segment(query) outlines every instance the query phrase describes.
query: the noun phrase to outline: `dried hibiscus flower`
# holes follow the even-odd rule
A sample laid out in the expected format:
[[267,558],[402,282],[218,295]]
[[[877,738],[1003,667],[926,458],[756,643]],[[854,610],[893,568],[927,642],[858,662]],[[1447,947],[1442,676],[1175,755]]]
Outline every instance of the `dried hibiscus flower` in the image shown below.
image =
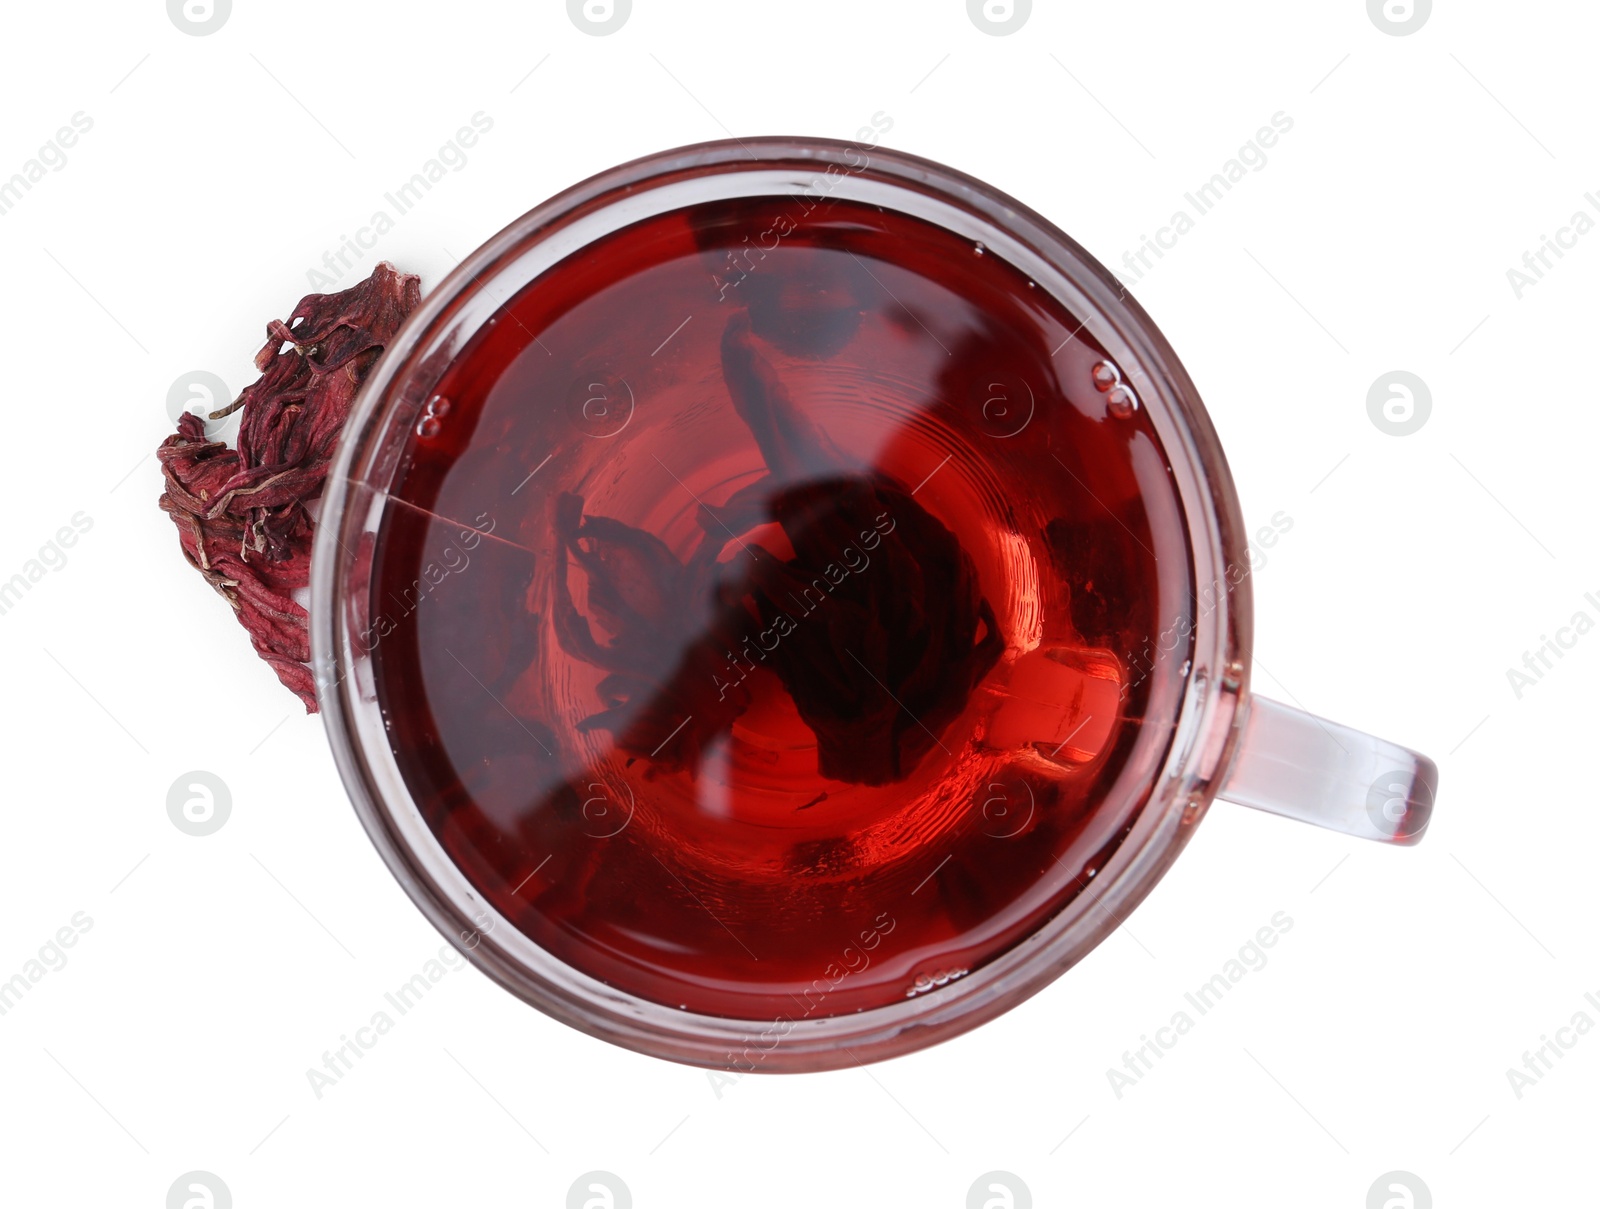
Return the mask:
[[[827,779],[880,786],[908,777],[999,659],[1006,645],[993,609],[981,593],[976,567],[953,533],[900,487],[877,473],[851,473],[846,459],[791,398],[780,376],[760,350],[748,318],[740,312],[728,320],[721,346],[723,377],[736,414],[752,434],[770,474],[735,493],[724,505],[700,507],[701,542],[685,564],[657,537],[613,518],[584,513],[583,498],[566,493],[556,503],[562,562],[556,583],[555,634],[565,652],[607,672],[596,689],[607,709],[583,719],[578,730],[608,729],[621,750],[669,769],[694,768],[704,750],[751,706],[734,651],[756,656],[777,675],[817,740],[817,771]],[[788,559],[735,536],[776,521],[794,552]],[[586,575],[589,616],[580,613],[567,579],[574,562]],[[747,557],[724,565],[721,559],[729,541],[738,543]],[[865,565],[864,548],[881,564],[873,574],[851,574]],[[612,637],[601,643],[590,622]]]
[[166,485],[159,502],[176,524],[185,557],[231,605],[257,651],[312,713],[318,708],[310,669],[308,614],[292,595],[308,584],[314,523],[306,505],[320,496],[337,441],[362,380],[420,299],[420,279],[381,262],[368,279],[345,291],[303,297],[287,323],[273,320],[254,363],[262,375],[212,420],[243,408],[236,449],[205,437],[202,418],[187,413],[157,451]]

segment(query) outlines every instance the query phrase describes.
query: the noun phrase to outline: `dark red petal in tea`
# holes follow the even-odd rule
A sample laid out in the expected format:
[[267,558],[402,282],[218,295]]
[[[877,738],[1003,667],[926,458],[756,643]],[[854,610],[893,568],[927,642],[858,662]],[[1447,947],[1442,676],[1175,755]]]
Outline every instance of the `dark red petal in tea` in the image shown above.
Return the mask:
[[[951,531],[906,493],[878,475],[850,475],[847,461],[795,403],[757,345],[747,316],[737,312],[727,323],[721,343],[723,375],[732,401],[776,481],[719,509],[702,508],[703,547],[685,567],[658,536],[607,517],[584,515],[582,498],[566,493],[556,502],[556,527],[567,564],[556,581],[555,629],[566,652],[610,673],[596,688],[606,709],[583,720],[579,730],[609,729],[623,749],[672,769],[695,766],[704,747],[733,723],[750,704],[740,657],[753,666],[752,654],[776,674],[817,740],[817,772],[848,784],[881,785],[905,779],[934,745],[1006,648],[994,612],[979,591],[976,568]],[[775,520],[795,554],[785,561],[737,533]],[[566,573],[574,563],[585,572],[587,614],[579,610]],[[715,600],[711,624],[699,633],[700,604]],[[715,560],[735,541],[741,555],[724,567]]]
[[756,348],[744,318],[729,321],[722,343],[724,377],[735,406],[772,470],[788,481],[812,475],[772,496],[767,506],[796,551],[793,560],[774,566],[770,560],[755,563],[751,587],[764,626],[792,625],[772,654],[772,664],[818,741],[818,769],[827,778],[872,786],[902,780],[935,744],[940,730],[961,714],[974,687],[994,665],[1006,646],[992,608],[979,594],[976,568],[951,531],[907,494],[879,476],[841,477],[845,462],[791,400],[774,370]]
[[[738,616],[730,615],[701,634],[696,626],[697,607],[713,586],[682,565],[658,537],[610,518],[584,515],[582,498],[568,493],[556,501],[557,532],[566,565],[556,579],[554,622],[558,640],[568,653],[610,673],[596,689],[607,709],[579,722],[580,732],[602,727],[613,732],[620,747],[670,770],[696,767],[704,745],[727,729],[748,705],[748,692],[739,686],[719,687],[719,672],[726,680],[726,653],[738,643]],[[567,576],[573,562],[585,572],[588,616],[578,610]],[[590,621],[597,623],[609,639],[602,642]]]
[[880,481],[838,480],[814,483],[776,496],[772,507],[799,556],[758,576],[755,597],[765,623],[795,617],[793,631],[771,654],[772,665],[818,740],[818,770],[825,778],[878,786],[905,778],[935,745],[944,746],[938,736],[962,713],[973,690],[998,660],[1006,645],[990,603],[980,595],[973,562],[946,527],[905,493]]
[[159,504],[175,521],[185,557],[231,605],[258,653],[312,713],[317,709],[314,681],[309,671],[308,615],[292,594],[309,583],[313,522],[306,505],[320,496],[337,441],[361,381],[420,298],[420,279],[381,262],[368,279],[343,292],[303,297],[287,324],[275,320],[267,325],[268,339],[254,360],[262,376],[212,419],[243,408],[236,450],[205,438],[203,420],[187,413],[158,450],[166,485]]

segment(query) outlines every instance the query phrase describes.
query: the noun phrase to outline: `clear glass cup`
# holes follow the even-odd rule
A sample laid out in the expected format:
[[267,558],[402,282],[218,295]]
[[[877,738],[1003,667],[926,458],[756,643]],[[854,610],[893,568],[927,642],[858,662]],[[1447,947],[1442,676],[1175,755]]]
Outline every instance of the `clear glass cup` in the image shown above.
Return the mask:
[[[936,1043],[992,1018],[1045,986],[1097,945],[1135,908],[1180,852],[1215,797],[1384,843],[1415,844],[1428,824],[1438,777],[1434,763],[1413,751],[1251,694],[1251,599],[1247,537],[1224,455],[1193,383],[1158,329],[1107,270],[1044,218],[977,180],[918,157],[835,141],[771,138],[707,143],[664,152],[601,173],[531,210],[472,254],[426,298],[370,374],[351,415],[324,497],[312,568],[312,647],[319,697],[335,759],[361,820],[382,857],[428,919],[488,975],[541,1011],[593,1035],[649,1054],[706,1066],[776,1072],[826,1069],[886,1058]],[[360,642],[373,586],[371,561],[359,556],[378,526],[405,441],[445,367],[507,300],[551,266],[623,226],[696,203],[731,198],[792,196],[816,190],[935,222],[1010,262],[1072,312],[1116,364],[1131,372],[1171,465],[1171,486],[1185,520],[1195,598],[1190,623],[1156,637],[1164,657],[1184,660],[1183,689],[1161,760],[1145,769],[1144,784],[1114,787],[1145,800],[1128,832],[1086,889],[1023,941],[961,979],[889,1006],[817,1018],[734,1019],[688,1012],[619,991],[558,959],[531,941],[486,902],[428,829],[397,767],[377,702],[373,662],[383,651]]]

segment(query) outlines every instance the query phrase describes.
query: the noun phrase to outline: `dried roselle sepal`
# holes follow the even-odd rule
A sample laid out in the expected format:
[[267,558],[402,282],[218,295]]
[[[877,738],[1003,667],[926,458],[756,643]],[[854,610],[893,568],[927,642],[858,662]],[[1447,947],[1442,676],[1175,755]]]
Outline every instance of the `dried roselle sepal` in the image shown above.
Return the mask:
[[[606,709],[577,723],[580,733],[597,728],[612,730],[619,748],[633,756],[646,756],[663,769],[695,768],[705,747],[748,708],[749,692],[738,685],[720,686],[729,650],[739,644],[741,611],[736,602],[704,623],[699,606],[715,595],[715,584],[700,566],[681,564],[666,545],[654,535],[611,518],[585,513],[583,498],[567,492],[556,501],[556,525],[562,561],[555,585],[553,620],[558,642],[568,653],[608,673],[595,689]],[[567,579],[574,563],[586,574],[589,615],[579,612]],[[596,623],[610,639],[602,643],[592,623]]]
[[[965,709],[971,694],[1006,647],[995,614],[981,593],[975,566],[952,532],[906,492],[874,475],[846,474],[843,459],[790,396],[780,376],[759,350],[747,321],[736,315],[725,329],[722,345],[724,379],[737,412],[751,432],[770,470],[794,486],[770,491],[764,509],[783,529],[796,555],[788,561],[755,563],[748,586],[763,625],[770,626],[800,610],[794,632],[773,650],[769,662],[817,738],[819,772],[832,779],[875,786],[902,780],[939,740],[936,735]],[[876,562],[870,575],[851,571]]]
[[[567,653],[607,673],[595,690],[607,708],[580,721],[578,730],[608,729],[620,749],[669,770],[695,767],[703,751],[747,709],[751,699],[740,660],[754,669],[753,657],[777,676],[817,740],[817,772],[834,781],[877,786],[907,779],[1004,652],[1005,640],[992,607],[981,592],[976,567],[953,533],[906,492],[881,476],[851,472],[845,457],[792,399],[778,372],[761,351],[748,316],[737,312],[727,323],[722,342],[722,372],[735,411],[750,432],[770,473],[717,506],[700,505],[704,541],[685,564],[656,536],[613,519],[584,513],[584,500],[568,493],[557,501],[556,522],[562,550],[553,617],[557,640]],[[769,521],[778,523],[794,553],[786,560],[734,536]],[[580,612],[566,579],[574,564],[586,575],[588,616]],[[737,541],[746,556],[724,567],[719,561],[728,541]],[[611,637],[601,642],[590,622]]]
[[317,709],[314,681],[309,671],[308,615],[292,594],[308,584],[314,525],[306,504],[320,496],[336,445],[357,390],[379,355],[420,300],[420,279],[381,262],[368,279],[341,293],[307,295],[285,323],[276,319],[267,325],[268,339],[254,359],[262,376],[212,419],[243,408],[237,448],[206,439],[199,416],[186,414],[158,450],[166,485],[159,504],[175,521],[185,557],[231,605],[258,653],[312,713]]

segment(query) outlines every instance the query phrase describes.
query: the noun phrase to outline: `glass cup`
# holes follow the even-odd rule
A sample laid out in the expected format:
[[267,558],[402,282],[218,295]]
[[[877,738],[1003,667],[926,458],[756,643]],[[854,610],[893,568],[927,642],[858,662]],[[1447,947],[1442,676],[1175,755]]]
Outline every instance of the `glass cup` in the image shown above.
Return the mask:
[[[1160,332],[1105,268],[1039,215],[977,180],[926,160],[868,145],[770,137],[709,143],[663,152],[601,173],[533,209],[469,256],[424,300],[367,378],[351,415],[324,496],[312,566],[312,647],[319,697],[335,759],[361,821],[385,862],[429,920],[491,978],[546,1013],[597,1037],[656,1056],[713,1067],[768,1071],[821,1070],[891,1057],[936,1043],[988,1020],[1041,989],[1083,957],[1131,912],[1175,859],[1215,797],[1385,843],[1415,844],[1428,824],[1437,782],[1436,765],[1420,754],[1251,693],[1251,606],[1248,543],[1230,473],[1196,388]],[[374,670],[385,649],[363,638],[374,590],[370,550],[409,437],[447,366],[512,297],[558,263],[623,227],[702,202],[807,195],[844,199],[927,220],[1007,261],[1074,316],[1136,389],[1168,461],[1170,488],[1186,535],[1192,595],[1167,628],[1152,636],[1156,656],[1182,669],[1158,751],[1105,791],[1137,806],[1125,834],[1092,872],[1094,879],[1024,939],[963,977],[891,1004],[843,1014],[749,1019],[692,1012],[627,993],[559,959],[521,932],[489,902],[430,831],[398,766],[378,700]]]

